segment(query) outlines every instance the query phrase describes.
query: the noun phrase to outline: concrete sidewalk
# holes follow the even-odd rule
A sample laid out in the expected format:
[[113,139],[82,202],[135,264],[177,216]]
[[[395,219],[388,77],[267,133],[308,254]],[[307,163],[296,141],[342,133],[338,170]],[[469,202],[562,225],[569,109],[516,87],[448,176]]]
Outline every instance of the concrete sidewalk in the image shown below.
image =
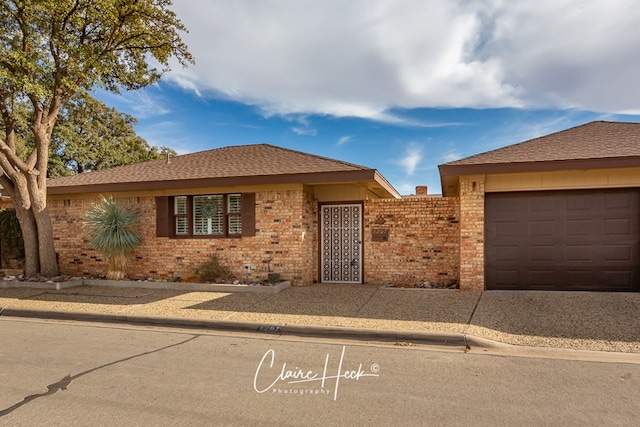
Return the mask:
[[431,342],[450,345],[481,345],[489,340],[510,344],[529,346],[640,353],[640,294],[619,293],[493,291],[478,293],[449,290],[392,289],[369,285],[344,285],[317,284],[307,287],[291,287],[277,294],[198,292],[179,290],[81,286],[58,290],[23,288],[0,289],[0,316],[14,316],[159,324],[171,326],[245,330],[306,335]]

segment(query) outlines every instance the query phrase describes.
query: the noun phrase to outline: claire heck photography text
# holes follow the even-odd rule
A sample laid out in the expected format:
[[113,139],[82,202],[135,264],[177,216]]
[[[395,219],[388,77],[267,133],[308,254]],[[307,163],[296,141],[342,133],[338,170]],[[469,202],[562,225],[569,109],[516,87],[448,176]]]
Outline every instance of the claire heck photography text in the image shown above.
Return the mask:
[[348,364],[345,360],[346,346],[342,346],[342,350],[339,358],[332,357],[330,353],[326,354],[323,365],[314,368],[303,367],[299,364],[288,365],[287,362],[282,362],[278,357],[275,350],[270,349],[265,352],[258,364],[255,372],[253,385],[256,392],[260,394],[267,393],[275,395],[327,396],[337,400],[341,380],[350,381],[379,377],[380,366],[376,363],[366,364],[362,362]]

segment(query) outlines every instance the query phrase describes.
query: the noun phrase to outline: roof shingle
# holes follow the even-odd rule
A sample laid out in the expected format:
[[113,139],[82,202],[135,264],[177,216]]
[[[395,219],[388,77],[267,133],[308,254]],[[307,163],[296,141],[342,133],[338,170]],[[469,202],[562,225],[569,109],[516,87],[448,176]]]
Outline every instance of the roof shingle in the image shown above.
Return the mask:
[[640,156],[640,123],[631,123],[596,121],[516,144],[446,163],[444,165],[469,165],[557,161],[599,159],[631,157]]
[[166,159],[155,160],[98,171],[54,179],[48,182],[48,188],[57,189],[64,187],[72,187],[146,182],[189,181],[201,179],[233,178],[240,177],[322,173],[333,172],[366,171],[372,170],[363,166],[265,144],[232,146],[183,155]]
[[634,167],[640,166],[640,123],[595,121],[516,144],[439,165],[440,176],[444,195],[452,195],[457,192],[459,176],[466,175],[535,172],[581,169]]

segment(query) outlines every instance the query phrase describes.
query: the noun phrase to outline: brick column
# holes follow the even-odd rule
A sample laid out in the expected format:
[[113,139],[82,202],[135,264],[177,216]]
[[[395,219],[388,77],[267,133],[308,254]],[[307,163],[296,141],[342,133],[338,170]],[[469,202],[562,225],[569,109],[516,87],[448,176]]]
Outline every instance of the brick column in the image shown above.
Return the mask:
[[460,208],[460,274],[459,281],[461,290],[472,291],[481,291],[485,290],[484,229],[484,213],[485,179],[484,175],[468,175],[460,177],[459,186]]

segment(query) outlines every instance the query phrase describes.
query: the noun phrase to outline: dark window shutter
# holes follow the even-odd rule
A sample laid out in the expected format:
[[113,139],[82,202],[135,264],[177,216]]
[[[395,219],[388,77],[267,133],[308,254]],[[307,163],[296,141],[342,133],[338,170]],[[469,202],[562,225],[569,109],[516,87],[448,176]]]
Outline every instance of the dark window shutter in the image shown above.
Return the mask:
[[255,236],[255,193],[242,193],[242,208],[241,206],[242,214],[242,237],[248,237]]
[[156,206],[156,237],[170,237],[171,235],[170,229],[171,221],[170,223],[169,204],[169,197],[164,196],[155,198]]

